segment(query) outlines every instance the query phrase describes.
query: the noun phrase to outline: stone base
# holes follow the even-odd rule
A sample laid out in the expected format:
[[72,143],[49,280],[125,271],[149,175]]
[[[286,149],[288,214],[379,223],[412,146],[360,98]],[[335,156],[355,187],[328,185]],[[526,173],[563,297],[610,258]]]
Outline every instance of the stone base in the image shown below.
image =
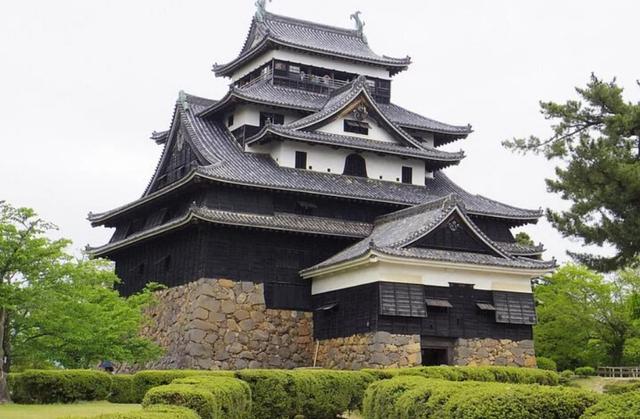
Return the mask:
[[151,338],[165,349],[166,355],[159,360],[140,367],[146,369],[226,369],[261,368],[291,368],[308,366],[312,364],[313,334],[312,313],[299,311],[266,309],[263,285],[222,279],[204,279],[184,285],[157,292],[158,303],[147,310],[153,321],[143,330],[143,335]]
[[396,335],[385,332],[374,332],[372,333],[360,334],[348,337],[323,340],[319,342],[317,361],[316,365],[319,367],[341,369],[380,368],[391,367],[404,367],[417,366],[421,364],[420,335]]
[[505,339],[496,339],[487,338],[483,339],[457,339],[454,348],[454,364],[471,366],[488,365],[507,366],[536,367],[536,361],[533,340],[528,340],[516,341]]

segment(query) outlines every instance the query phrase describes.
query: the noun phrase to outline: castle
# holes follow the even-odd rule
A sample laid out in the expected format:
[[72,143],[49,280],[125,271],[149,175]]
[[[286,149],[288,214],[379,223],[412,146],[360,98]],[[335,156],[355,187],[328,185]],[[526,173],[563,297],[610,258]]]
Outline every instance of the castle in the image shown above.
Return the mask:
[[214,66],[215,75],[232,80],[227,95],[216,101],[180,92],[168,131],[154,132],[152,139],[165,149],[142,198],[110,211],[88,215],[92,225],[116,228],[109,243],[90,249],[93,255],[113,260],[120,278],[119,291],[128,296],[154,280],[169,288],[159,293],[159,304],[151,310],[154,321],[143,331],[167,348],[167,355],[154,367],[224,369],[317,366],[347,368],[451,364],[464,365],[536,365],[531,331],[536,319],[531,280],[552,270],[555,263],[541,260],[543,247],[517,243],[510,229],[537,221],[542,211],[517,208],[464,190],[447,177],[443,170],[462,161],[465,153],[444,151],[440,146],[464,139],[473,132],[469,125],[452,125],[421,116],[390,101],[393,75],[408,69],[411,58],[394,58],[374,53],[367,43],[359,13],[354,14],[356,29],[344,29],[268,13],[261,1],[239,56],[228,63]]

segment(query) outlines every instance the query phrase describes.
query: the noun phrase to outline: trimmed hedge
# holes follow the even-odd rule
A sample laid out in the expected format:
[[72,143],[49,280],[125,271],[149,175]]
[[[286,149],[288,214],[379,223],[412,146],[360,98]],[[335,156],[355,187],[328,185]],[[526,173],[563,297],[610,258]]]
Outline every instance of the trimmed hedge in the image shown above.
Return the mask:
[[489,366],[483,367],[468,367],[432,366],[430,367],[418,367],[395,370],[391,373],[398,376],[409,375],[415,375],[427,378],[433,378],[451,381],[477,381],[522,384],[559,385],[559,375],[552,371],[530,368]]
[[111,380],[112,380],[110,393],[107,400],[112,403],[139,403],[137,393],[134,384],[134,376],[129,374],[117,374],[115,375],[111,375]]
[[613,395],[609,395],[602,398],[598,403],[586,410],[581,419],[635,419],[640,417],[640,392],[630,392],[625,394]]
[[619,381],[611,383],[605,384],[603,388],[604,393],[611,394],[621,394],[630,392],[635,391],[640,391],[640,380],[630,380],[626,381]]
[[251,391],[253,407],[252,408],[252,416],[257,419],[268,419],[289,418],[295,416],[296,412],[296,402],[294,382],[292,375],[289,371],[277,370],[242,370],[236,372],[236,377],[247,383],[250,387]]
[[30,404],[68,403],[80,401],[106,400],[110,393],[112,380],[110,375],[104,372],[89,370],[28,370],[18,374],[11,374],[10,383],[10,389],[13,401],[17,403]]
[[213,417],[217,417],[231,419],[245,419],[249,417],[251,410],[252,402],[251,391],[248,384],[238,379],[229,377],[209,377],[201,376],[199,377],[191,377],[174,380],[172,384],[187,384],[210,391],[213,395],[216,403],[216,410]]
[[301,415],[308,419],[317,419],[334,418],[348,410],[359,409],[367,386],[376,379],[370,374],[360,371],[338,371],[317,369],[303,369],[294,371],[276,370],[245,370],[236,372],[237,377],[250,385],[253,402],[252,417],[258,419],[289,418]]
[[136,394],[136,403],[141,403],[147,391],[151,388],[172,383],[175,379],[197,376],[217,376],[234,377],[234,371],[218,371],[196,370],[145,370],[134,374],[133,383]]
[[557,365],[555,361],[549,358],[543,357],[537,357],[536,359],[537,367],[540,369],[553,371],[557,371]]
[[153,405],[147,407],[140,411],[125,413],[104,414],[97,416],[74,417],[71,419],[200,419],[200,416],[192,410],[184,407],[165,405]]
[[385,419],[389,418],[406,419],[456,419],[460,418],[469,419],[503,418],[518,419],[578,419],[586,409],[597,402],[598,394],[589,391],[563,387],[494,383],[483,383],[475,381],[459,382],[408,376],[400,376],[393,379],[380,381],[371,384],[366,392],[363,412],[366,419]]

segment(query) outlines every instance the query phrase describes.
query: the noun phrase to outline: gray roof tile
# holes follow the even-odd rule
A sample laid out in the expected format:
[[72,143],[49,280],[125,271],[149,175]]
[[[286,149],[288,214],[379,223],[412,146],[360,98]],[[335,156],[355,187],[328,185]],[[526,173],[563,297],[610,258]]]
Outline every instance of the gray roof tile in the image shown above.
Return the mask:
[[[218,110],[223,108],[234,98],[250,102],[297,109],[310,112],[318,112],[324,109],[334,101],[338,100],[343,96],[339,93],[348,94],[348,87],[353,84],[346,85],[345,89],[328,95],[280,86],[275,86],[270,79],[264,79],[245,87],[232,87],[223,99],[202,111],[201,116],[206,116],[214,113]],[[461,137],[467,136],[472,130],[470,125],[459,126],[444,123],[425,117],[392,103],[388,104],[376,103],[381,112],[392,122],[402,127]]]
[[[458,194],[464,201],[467,212],[471,214],[528,222],[536,221],[542,214],[542,210],[530,210],[517,208],[477,195],[470,194],[454,183],[441,171],[436,172],[433,179],[426,179],[426,185],[422,186],[335,174],[281,167],[267,155],[244,152],[236,140],[221,122],[211,118],[201,118],[196,115],[212,103],[202,99],[187,95],[188,109],[178,103],[179,118],[189,134],[189,140],[198,152],[209,164],[197,168],[195,175],[223,182],[274,189],[287,190],[316,194],[392,203],[403,205],[415,205],[430,201],[454,193]],[[101,223],[115,215],[120,214],[153,199],[171,189],[172,184],[158,191],[147,194],[138,200],[110,211],[98,214],[90,214],[89,219],[95,224]]]
[[[305,275],[309,275],[316,271],[361,257],[372,251],[378,251],[386,254],[414,258],[510,267],[530,269],[546,269],[555,266],[555,261],[546,262],[517,257],[500,247],[499,243],[493,241],[467,217],[464,202],[458,195],[451,195],[426,203],[395,212],[377,219],[370,235],[357,243],[316,265],[302,271]],[[455,210],[461,215],[472,231],[494,251],[495,255],[466,252],[405,247],[427,234],[438,226]]]
[[227,64],[214,66],[216,74],[224,76],[229,74],[240,64],[266,48],[271,43],[311,52],[389,67],[399,71],[407,68],[411,61],[409,57],[401,58],[394,58],[376,54],[363,39],[356,30],[345,29],[278,15],[267,12],[262,22],[254,18],[251,25],[247,39],[239,56]]
[[179,217],[163,224],[137,233],[121,240],[115,241],[103,246],[89,249],[90,253],[95,256],[102,256],[122,247],[127,246],[148,238],[183,226],[196,219],[215,224],[249,227],[272,230],[277,230],[307,234],[338,236],[357,238],[365,237],[370,233],[372,226],[367,223],[293,214],[279,213],[267,215],[218,210],[202,207],[191,207],[186,213]]
[[261,140],[270,134],[295,140],[332,146],[339,146],[359,150],[364,150],[415,158],[427,160],[434,160],[444,162],[448,162],[445,167],[451,164],[456,164],[465,157],[463,152],[447,152],[431,147],[423,146],[420,148],[414,148],[392,143],[367,139],[359,137],[348,136],[316,131],[295,130],[281,125],[272,125],[264,127],[259,133],[245,141],[245,144],[250,145]]

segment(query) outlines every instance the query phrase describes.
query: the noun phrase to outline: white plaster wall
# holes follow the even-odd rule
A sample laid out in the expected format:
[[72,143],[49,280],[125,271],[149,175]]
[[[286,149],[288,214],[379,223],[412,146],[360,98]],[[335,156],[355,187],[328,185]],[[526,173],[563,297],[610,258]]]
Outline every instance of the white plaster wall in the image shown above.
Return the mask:
[[377,262],[360,267],[313,279],[312,286],[312,294],[318,294],[380,281],[387,282],[405,283],[447,287],[451,283],[473,284],[475,289],[531,293],[531,281],[532,275],[524,274],[520,275],[495,271],[490,271],[483,272],[464,269],[392,264],[385,262]]
[[351,118],[338,118],[319,128],[316,130],[333,134],[353,136],[373,140],[397,144],[398,142],[386,129],[380,126],[377,121],[371,118],[367,118],[366,122],[368,123],[370,127],[367,135],[344,131],[344,119],[355,120]]
[[[284,115],[285,123],[290,123],[300,118],[300,115],[293,112],[285,112],[281,110],[274,110],[270,108],[252,104],[241,104],[235,107],[233,114],[234,116],[234,124],[229,127],[230,130],[233,130],[244,125],[248,125],[259,126],[260,120],[260,112],[272,112],[279,113]],[[226,122],[231,113],[225,115],[224,123]]]
[[[302,151],[307,153],[307,169],[319,172],[327,172],[342,174],[346,158],[352,151],[344,149],[334,149],[329,147],[292,141],[285,141],[281,142],[272,142],[267,144],[247,147],[247,151],[258,153],[268,153],[282,167],[295,167],[295,151]],[[372,179],[399,182],[401,178],[402,166],[408,166],[413,168],[412,180],[413,184],[424,186],[425,182],[425,171],[423,162],[415,159],[404,159],[390,155],[382,156],[374,153],[365,152],[361,153],[366,162],[368,177]]]
[[231,77],[232,81],[236,81],[257,68],[275,58],[280,60],[293,62],[316,67],[331,69],[339,71],[383,79],[391,79],[388,71],[382,67],[364,64],[354,63],[337,59],[331,59],[308,54],[301,54],[294,51],[286,50],[270,50],[255,58],[239,68]]

